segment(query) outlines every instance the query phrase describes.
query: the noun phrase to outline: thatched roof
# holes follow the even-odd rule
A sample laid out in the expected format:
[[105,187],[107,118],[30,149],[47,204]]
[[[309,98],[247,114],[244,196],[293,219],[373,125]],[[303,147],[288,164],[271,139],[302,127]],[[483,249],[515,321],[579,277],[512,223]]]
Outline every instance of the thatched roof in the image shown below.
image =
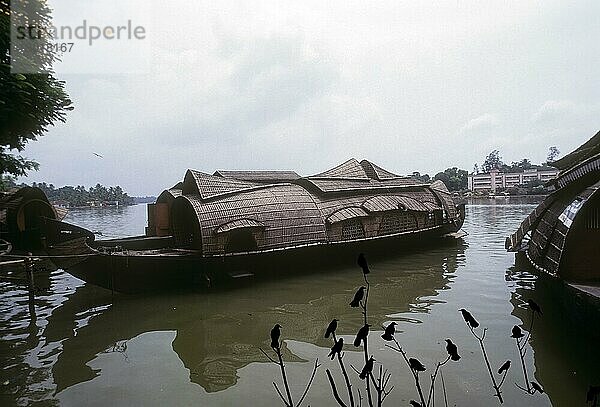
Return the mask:
[[293,171],[265,171],[261,170],[257,171],[243,171],[221,170],[217,170],[213,175],[231,179],[233,179],[258,183],[273,183],[288,182],[296,180],[300,178],[300,175]]

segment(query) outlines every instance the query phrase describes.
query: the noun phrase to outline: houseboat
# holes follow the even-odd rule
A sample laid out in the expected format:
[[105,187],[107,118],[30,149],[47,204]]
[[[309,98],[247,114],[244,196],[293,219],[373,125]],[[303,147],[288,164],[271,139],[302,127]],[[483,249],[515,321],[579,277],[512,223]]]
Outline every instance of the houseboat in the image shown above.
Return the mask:
[[48,253],[57,256],[57,266],[86,281],[116,291],[133,292],[170,286],[184,286],[200,283],[211,284],[214,280],[262,275],[284,275],[293,269],[312,270],[337,262],[353,263],[358,253],[398,253],[408,244],[420,244],[458,233],[465,217],[464,204],[457,204],[442,181],[426,183],[390,172],[366,160],[351,159],[333,168],[313,176],[303,177],[292,171],[217,171],[212,175],[188,169],[182,182],[162,192],[155,203],[148,205],[148,223],[145,236],[113,240],[94,240],[93,234],[69,224],[52,220],[46,221]]
[[580,285],[600,294],[600,282],[600,253],[599,249],[600,235],[600,166],[600,131],[577,149],[561,159],[550,164],[560,170],[557,177],[547,183],[554,191],[545,198],[521,224],[517,231],[506,239],[506,249],[526,257],[528,262],[538,270],[576,285]]

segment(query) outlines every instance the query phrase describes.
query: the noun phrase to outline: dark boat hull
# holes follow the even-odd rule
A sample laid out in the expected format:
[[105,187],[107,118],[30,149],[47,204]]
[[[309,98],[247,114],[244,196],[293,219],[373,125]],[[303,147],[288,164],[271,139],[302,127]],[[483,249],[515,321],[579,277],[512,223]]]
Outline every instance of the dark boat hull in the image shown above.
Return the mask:
[[357,253],[366,253],[371,261],[391,255],[395,256],[414,251],[416,246],[421,247],[440,242],[444,235],[456,231],[456,226],[448,224],[427,229],[369,239],[305,246],[287,249],[205,257],[198,252],[192,252],[173,249],[154,249],[142,250],[144,246],[153,247],[157,246],[156,239],[138,238],[109,241],[98,241],[93,243],[94,248],[86,246],[87,256],[80,251],[76,258],[60,257],[54,262],[71,274],[89,283],[119,292],[130,293],[192,287],[204,287],[252,277],[261,278],[279,278],[295,273],[317,272],[336,265],[355,265]]

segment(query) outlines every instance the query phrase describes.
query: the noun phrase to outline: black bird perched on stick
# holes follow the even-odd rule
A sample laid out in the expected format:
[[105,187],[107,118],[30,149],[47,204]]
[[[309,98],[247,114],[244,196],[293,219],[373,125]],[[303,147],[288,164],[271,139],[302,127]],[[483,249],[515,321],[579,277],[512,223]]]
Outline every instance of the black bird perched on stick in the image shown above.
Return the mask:
[[274,349],[279,349],[280,347],[279,339],[281,334],[280,328],[282,327],[278,324],[276,324],[272,329],[270,334],[271,336],[271,347]]
[[329,324],[326,330],[326,332],[324,336],[325,338],[329,338],[330,335],[334,333],[337,328],[337,324],[338,320],[334,318]]
[[336,354],[340,354],[341,351],[343,347],[343,338],[341,338],[337,340],[337,341],[333,346],[328,356],[332,358],[330,359],[333,360]]
[[418,402],[414,400],[410,400],[409,404],[413,407],[422,407],[422,405]]
[[364,290],[367,288],[363,286],[361,286],[356,292],[352,301],[351,301],[349,305],[352,307],[358,307],[360,303],[360,302],[363,298],[364,294]]
[[470,312],[465,309],[461,309],[459,310],[462,314],[463,318],[468,325],[472,328],[476,328],[480,325],[479,324],[475,319],[470,313]]
[[518,339],[523,337],[524,335],[520,327],[515,325],[514,327],[513,325],[511,337],[514,338]]
[[364,326],[360,328],[353,343],[355,347],[359,347],[361,342],[362,341],[366,340],[367,336],[368,336],[370,324],[365,324]]
[[382,338],[387,341],[391,341],[393,340],[393,336],[395,333],[395,325],[397,325],[397,323],[395,322],[391,322],[385,329],[384,335],[383,333],[381,336]]
[[369,266],[365,256],[363,253],[360,253],[357,260],[357,264],[362,268],[363,274],[369,274],[370,272]]
[[426,370],[426,367],[418,360],[414,358],[409,358],[409,365],[412,370],[418,372],[422,372]]
[[360,374],[359,373],[359,378],[363,380],[367,377],[367,375],[371,373],[373,368],[374,359],[372,355],[367,361]]
[[533,300],[531,299],[530,298],[527,302],[529,306],[534,312],[540,314],[538,315],[542,315],[541,307]]
[[533,381],[530,382],[534,390],[540,393],[541,394],[545,393],[544,392],[543,388],[537,383]]
[[512,361],[508,360],[498,369],[498,374],[501,374],[506,371],[510,368],[511,362]]
[[451,359],[451,360],[456,361],[460,360],[460,355],[458,354],[457,347],[451,340],[452,339],[446,339],[445,341],[447,342],[446,349]]

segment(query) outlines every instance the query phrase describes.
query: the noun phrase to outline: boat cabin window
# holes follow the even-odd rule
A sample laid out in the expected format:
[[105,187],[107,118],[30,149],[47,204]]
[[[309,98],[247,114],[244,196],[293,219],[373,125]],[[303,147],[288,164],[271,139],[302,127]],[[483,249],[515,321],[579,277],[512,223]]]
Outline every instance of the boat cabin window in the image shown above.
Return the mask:
[[228,237],[227,242],[225,246],[225,251],[229,253],[244,252],[250,251],[254,251],[258,249],[257,243],[254,235],[251,229],[236,229],[227,233]]
[[351,221],[347,221],[342,224],[341,230],[342,240],[348,240],[364,238],[365,234],[364,228],[362,222],[359,220],[353,220]]

